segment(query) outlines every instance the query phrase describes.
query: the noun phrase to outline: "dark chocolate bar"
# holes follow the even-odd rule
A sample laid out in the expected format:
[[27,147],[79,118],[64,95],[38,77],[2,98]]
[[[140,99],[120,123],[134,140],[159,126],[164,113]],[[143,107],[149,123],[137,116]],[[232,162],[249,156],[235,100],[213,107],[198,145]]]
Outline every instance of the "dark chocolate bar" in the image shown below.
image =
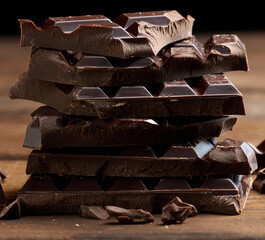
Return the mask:
[[218,137],[224,134],[228,131],[232,129],[237,120],[235,117],[192,117],[188,117],[149,119],[122,118],[118,119],[101,119],[92,117],[82,118],[79,116],[70,116],[64,115],[49,107],[45,106],[38,109],[32,113],[33,120],[27,128],[23,146],[38,150],[51,148],[74,147],[98,147],[121,146],[139,145],[162,144],[170,144],[183,142],[206,138]]
[[238,115],[244,115],[245,113],[242,95],[230,81],[223,75],[207,75],[193,79],[189,79],[170,82],[149,86],[123,86],[119,88],[108,88],[104,89],[97,87],[84,87],[61,84],[33,79],[28,79],[27,74],[23,73],[10,89],[10,97],[13,99],[25,99],[40,102],[56,109],[62,113],[71,115],[96,116],[100,118],[129,118],[191,116],[215,116]]
[[203,45],[194,37],[178,42],[172,44],[163,49],[158,56],[139,58],[133,58],[121,60],[102,56],[89,55],[77,52],[43,49],[33,47],[28,72],[28,78],[74,85],[101,87],[108,86],[143,85],[159,82],[163,82],[209,74],[214,74],[237,70],[248,70],[248,66],[245,46],[236,35],[214,35]]
[[102,15],[95,15],[68,17],[49,18],[38,27],[30,20],[26,19],[20,19],[21,31],[21,46],[35,46],[54,49],[79,51],[90,54],[118,57],[118,58],[139,57],[144,57],[156,55],[162,48],[170,43],[187,38],[191,36],[194,19],[190,15],[185,18],[176,11],[159,11],[155,12],[151,12],[124,14],[117,18],[114,22]]
[[246,175],[250,174],[257,169],[257,163],[255,153],[247,143],[230,139],[226,139],[216,145],[212,142],[203,140],[195,144],[184,144],[168,146],[139,147],[99,148],[84,148],[62,149],[42,151],[32,151],[29,156],[26,170],[27,174],[49,174],[91,176],[138,177],[175,177],[217,175],[230,175],[237,174]]
[[[250,176],[236,175],[230,178],[226,177],[205,178],[198,185],[198,181],[193,185],[187,182],[183,188],[181,184],[174,188],[168,188],[165,183],[162,188],[161,181],[167,181],[167,179],[163,179],[150,189],[144,183],[144,179],[128,179],[120,178],[116,179],[116,188],[112,191],[112,186],[105,188],[104,184],[98,182],[98,186],[99,190],[92,190],[89,187],[80,191],[72,187],[70,191],[65,190],[68,184],[71,184],[71,176],[66,182],[61,181],[67,185],[60,184],[55,191],[54,186],[58,185],[57,179],[60,176],[38,176],[32,175],[17,195],[21,200],[23,212],[28,215],[33,214],[63,214],[78,213],[80,205],[92,205],[101,206],[112,205],[132,209],[144,209],[152,213],[161,212],[163,206],[165,205],[177,196],[185,202],[194,205],[199,212],[209,212],[229,214],[240,214],[244,208],[250,188]],[[85,185],[94,178],[80,178],[80,180]],[[139,188],[136,187],[130,188],[136,184],[127,184],[131,180],[133,183],[138,182],[142,183]],[[79,181],[75,186],[81,185]],[[145,185],[145,189],[141,188]],[[187,189],[186,185],[190,186]],[[53,187],[48,186],[53,185]]]

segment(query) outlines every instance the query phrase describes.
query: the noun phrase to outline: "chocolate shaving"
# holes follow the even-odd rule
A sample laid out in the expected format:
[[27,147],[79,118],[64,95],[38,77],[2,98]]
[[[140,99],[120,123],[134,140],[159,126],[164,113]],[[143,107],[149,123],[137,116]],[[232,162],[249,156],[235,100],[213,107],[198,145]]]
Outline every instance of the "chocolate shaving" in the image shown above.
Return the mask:
[[143,210],[144,209],[128,209],[122,208],[115,206],[106,206],[105,208],[109,214],[110,215],[114,217],[121,223],[132,223],[136,220],[139,222],[144,222],[142,223],[149,222],[154,222],[155,220],[151,213]]
[[165,205],[162,209],[161,220],[162,220],[164,224],[183,223],[188,216],[193,216],[198,214],[197,209],[191,204],[186,203],[182,201],[179,197],[175,197],[172,201]]
[[99,206],[89,206],[81,205],[79,211],[79,215],[85,218],[93,219],[97,219],[104,220],[108,219],[110,216],[106,210],[103,207]]

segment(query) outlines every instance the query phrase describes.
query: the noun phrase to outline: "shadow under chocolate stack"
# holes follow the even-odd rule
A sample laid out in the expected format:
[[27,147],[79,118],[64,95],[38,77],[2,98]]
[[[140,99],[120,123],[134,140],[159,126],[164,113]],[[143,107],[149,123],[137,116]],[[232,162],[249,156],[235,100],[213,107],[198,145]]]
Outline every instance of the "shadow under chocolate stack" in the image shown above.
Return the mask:
[[242,95],[223,73],[227,71],[248,70],[248,66],[245,46],[236,35],[213,35],[206,43],[201,43],[191,34],[194,20],[191,16],[183,17],[176,11],[161,11],[123,14],[113,21],[101,15],[49,18],[38,27],[30,20],[19,20],[21,25],[21,46],[32,46],[28,72],[21,74],[10,90],[10,97],[14,99],[25,99],[39,102],[45,105],[32,113],[32,120],[27,129],[23,146],[34,149],[29,155],[26,173],[32,175],[17,195],[21,198],[23,209],[26,214],[49,214],[78,213],[80,205],[114,205],[126,208],[139,208],[154,212],[161,212],[162,207],[177,196],[186,202],[194,205],[199,212],[207,212],[231,214],[239,214],[244,208],[250,188],[250,175],[257,167],[256,156],[252,149],[246,142],[229,139],[218,142],[215,138],[223,135],[232,129],[237,120],[236,115],[245,115]]

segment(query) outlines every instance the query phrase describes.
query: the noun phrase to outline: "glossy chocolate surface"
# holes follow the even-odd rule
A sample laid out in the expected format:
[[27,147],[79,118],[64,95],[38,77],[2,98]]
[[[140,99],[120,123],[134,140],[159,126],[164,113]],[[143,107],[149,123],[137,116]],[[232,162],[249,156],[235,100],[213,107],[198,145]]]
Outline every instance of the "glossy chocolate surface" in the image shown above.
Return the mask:
[[[164,146],[162,145],[142,147],[123,147],[101,148],[74,148],[52,149],[45,151],[32,151],[29,156],[26,170],[27,174],[43,174],[47,173],[63,175],[96,176],[100,177],[104,176],[123,177],[175,177],[198,176],[245,174],[252,174],[257,168],[257,162],[255,153],[246,155],[242,146],[245,143],[229,139],[225,140],[215,145],[211,142],[203,141],[193,144],[183,144],[171,146]],[[221,149],[218,147],[228,140],[230,145]],[[174,148],[175,157],[173,154],[172,148]],[[218,151],[218,158],[215,156]],[[199,149],[202,145],[204,149]],[[203,152],[203,156],[199,155]]]
[[182,17],[177,11],[162,11],[158,12],[152,12],[144,13],[145,17],[143,22],[142,13],[135,13],[135,17],[129,17],[130,26],[125,29],[119,25],[119,21],[117,17],[116,23],[101,15],[96,15],[50,18],[38,27],[30,19],[20,19],[21,31],[21,46],[35,46],[45,48],[64,50],[79,51],[90,54],[118,57],[120,58],[137,57],[144,57],[156,55],[163,47],[171,43],[191,36],[194,19],[188,15],[187,18]]
[[[159,213],[164,206],[177,196],[183,201],[193,205],[200,212],[211,212],[227,214],[240,214],[244,207],[250,188],[249,176],[243,176],[238,186],[233,188],[229,187],[227,190],[224,185],[221,189],[212,189],[200,188],[200,186],[190,189],[169,189],[171,190],[161,189],[157,190],[149,189],[143,190],[142,187],[144,185],[143,180],[139,179],[142,183],[138,190],[125,190],[120,184],[118,189],[114,190],[109,190],[111,186],[103,191],[53,191],[52,189],[49,191],[32,191],[27,186],[27,182],[24,187],[28,191],[20,191],[18,195],[21,198],[23,210],[28,214],[47,214],[78,213],[80,205],[88,205],[105,206],[110,205],[133,209],[144,209],[147,211]],[[38,178],[42,176],[33,176],[31,178]],[[103,183],[100,183],[103,189],[105,188]],[[157,199],[157,201],[151,201],[151,199]]]
[[163,48],[157,56],[125,59],[113,58],[102,56],[89,55],[79,52],[74,52],[53,50],[38,48],[33,48],[32,51],[28,73],[29,78],[67,84],[96,87],[101,86],[144,85],[153,83],[164,82],[209,74],[215,74],[230,71],[243,70],[248,71],[248,64],[245,46],[236,35],[222,34],[224,35],[213,35],[208,41],[203,44],[198,42],[196,38],[192,37],[186,40],[180,41]]
[[[64,115],[54,109],[47,106],[42,106],[32,113],[32,122],[28,125],[25,136],[23,146],[39,150],[43,149],[69,147],[106,147],[129,146],[144,146],[152,144],[163,144],[163,145],[195,140],[222,136],[227,132],[231,130],[237,121],[236,117],[185,117],[163,118],[155,118],[151,119],[145,118],[124,118],[102,119],[91,117],[87,117]],[[199,153],[200,158],[204,153]],[[170,151],[174,152],[174,148]],[[204,151],[202,146],[201,151]]]
[[[35,79],[28,79],[26,74],[22,74],[14,85],[10,88],[10,97],[13,99],[26,99],[42,103],[54,108],[63,113],[71,115],[96,116],[100,118],[123,118],[164,117],[187,116],[212,116],[245,115],[243,99],[241,94],[225,75],[210,75],[199,77],[195,79],[185,79],[185,81],[170,83],[170,88],[174,86],[174,92],[172,89],[172,95],[167,92],[167,97],[163,92],[168,86],[164,83],[158,85],[146,86],[123,86],[119,88],[96,88],[84,87],[60,84],[55,84],[51,82],[42,81]],[[182,95],[184,87],[193,90],[191,95]],[[182,89],[177,92],[176,88]],[[46,97],[49,92],[49,98]]]

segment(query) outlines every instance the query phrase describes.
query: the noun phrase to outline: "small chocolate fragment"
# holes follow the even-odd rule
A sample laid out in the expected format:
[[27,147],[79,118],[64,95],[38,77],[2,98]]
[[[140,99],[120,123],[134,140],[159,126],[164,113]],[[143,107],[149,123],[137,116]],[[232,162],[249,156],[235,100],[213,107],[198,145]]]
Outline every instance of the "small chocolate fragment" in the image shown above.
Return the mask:
[[22,213],[21,204],[21,200],[22,199],[18,198],[17,199],[8,205],[3,208],[0,213],[0,219],[3,220],[16,219],[20,218]]
[[[111,118],[144,118],[186,116],[216,116],[239,115],[245,115],[245,110],[242,95],[231,82],[227,83],[228,79],[223,75],[213,75],[203,76],[191,81],[186,80],[186,84],[193,88],[197,95],[178,95],[173,96],[160,94],[165,86],[160,87],[160,91],[152,93],[151,89],[147,89],[153,96],[136,97],[137,93],[130,97],[128,86],[121,87],[118,92],[123,92],[123,97],[117,96],[115,91],[111,93],[110,88],[108,94],[105,88],[105,94],[110,97],[104,98],[92,97],[92,95],[85,96],[82,94],[90,88],[86,87],[65,85],[60,85],[50,82],[34,79],[28,79],[24,72],[10,89],[10,97],[13,99],[26,99],[46,104],[56,109],[62,113],[71,115],[96,116],[102,119]],[[223,87],[224,82],[230,90],[228,95]],[[139,86],[138,91],[144,88],[144,86]],[[178,80],[173,83],[178,86]],[[128,95],[125,98],[124,94],[126,91]],[[80,91],[82,100],[79,99]],[[218,89],[224,90],[222,93]],[[50,96],[47,98],[47,93]]]
[[148,222],[154,222],[155,220],[151,213],[143,210],[144,209],[127,209],[115,206],[105,206],[105,208],[111,217],[112,216],[118,218],[116,219],[122,223],[131,223],[135,221],[136,220],[143,223]]
[[178,223],[183,223],[187,217],[191,214],[191,212],[190,208],[186,207],[182,207],[178,206],[174,203],[170,203],[172,204],[168,204],[162,208],[161,220],[162,220],[164,224],[172,224],[177,222]]
[[250,160],[248,163],[252,173],[258,168],[258,164],[255,152],[248,143],[242,141],[230,139],[226,138],[228,139],[225,139],[221,142],[216,145],[214,150],[209,153],[208,157],[211,161],[216,162],[229,163],[233,162],[237,162],[240,164],[244,162],[248,159]]
[[252,184],[254,190],[262,194],[265,193],[265,168],[263,169],[262,169],[258,172],[257,176],[253,182],[253,186]]
[[176,204],[177,206],[190,209],[190,211],[189,215],[193,216],[198,214],[198,212],[195,206],[191,204],[184,202],[178,197],[175,197],[175,198],[171,200],[168,204]]
[[84,53],[122,58],[135,57],[144,57],[156,55],[162,48],[170,43],[187,38],[191,36],[194,19],[190,15],[185,18],[176,11],[158,11],[156,12],[148,12],[144,13],[145,17],[143,17],[143,13],[134,13],[137,17],[131,17],[129,21],[131,25],[126,29],[119,25],[121,18],[117,18],[115,23],[104,16],[100,15],[65,17],[49,18],[38,27],[30,20],[26,19],[20,19],[21,33],[21,46],[36,46],[44,48],[78,51],[84,52]]
[[265,140],[263,140],[256,148],[253,144],[249,143],[248,143],[253,149],[255,151],[258,163],[258,170],[260,170],[264,168],[265,168]]
[[79,215],[85,218],[96,219],[105,220],[109,218],[110,216],[106,210],[103,207],[99,206],[89,206],[81,205],[79,211]]

